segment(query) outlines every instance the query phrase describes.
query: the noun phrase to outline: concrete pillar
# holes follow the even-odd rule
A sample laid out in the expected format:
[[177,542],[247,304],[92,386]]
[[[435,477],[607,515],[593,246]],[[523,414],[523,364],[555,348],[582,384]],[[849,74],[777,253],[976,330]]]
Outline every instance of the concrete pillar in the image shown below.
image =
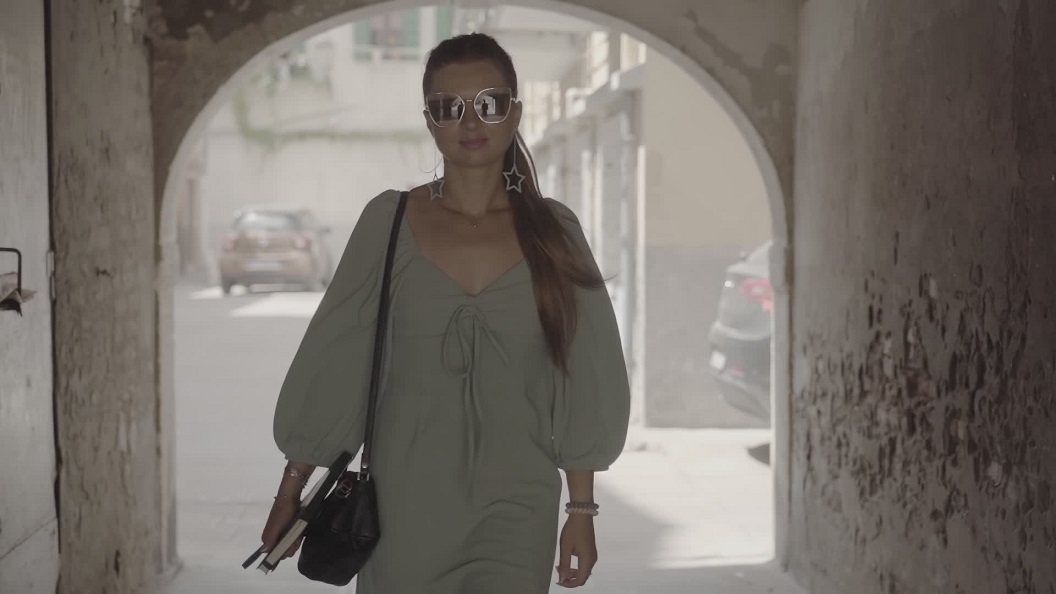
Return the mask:
[[55,392],[59,454],[58,492],[61,564],[59,594],[87,592],[130,593],[154,575],[159,565],[159,511],[158,434],[155,315],[156,250],[153,161],[148,53],[140,14],[123,0],[103,0],[96,2],[50,2],[52,172],[56,299],[54,307],[55,364],[59,370]]

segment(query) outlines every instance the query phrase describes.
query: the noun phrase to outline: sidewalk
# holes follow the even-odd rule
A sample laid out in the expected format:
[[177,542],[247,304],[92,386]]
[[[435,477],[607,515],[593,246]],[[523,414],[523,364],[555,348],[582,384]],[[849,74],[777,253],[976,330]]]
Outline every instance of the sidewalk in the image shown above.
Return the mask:
[[[597,475],[596,495],[603,509],[596,526],[601,559],[589,584],[575,591],[615,594],[806,594],[772,565],[773,518],[770,470],[766,464],[769,433],[763,430],[683,430],[635,428],[631,432],[625,453],[610,471]],[[354,593],[354,585],[339,589],[308,582],[297,573],[294,560],[288,560],[271,576],[241,569],[240,564],[253,548],[271,503],[262,497],[260,501],[235,502],[183,501],[179,503],[180,554],[185,566],[172,581],[153,590],[157,594],[269,594]],[[550,592],[568,591],[555,585]]]

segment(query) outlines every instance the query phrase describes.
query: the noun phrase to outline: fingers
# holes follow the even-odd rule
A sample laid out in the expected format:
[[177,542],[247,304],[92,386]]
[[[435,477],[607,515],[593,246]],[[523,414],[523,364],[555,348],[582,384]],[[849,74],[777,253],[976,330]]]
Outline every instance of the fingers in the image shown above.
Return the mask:
[[575,574],[572,579],[576,582],[576,587],[584,585],[587,581],[592,573],[593,568],[597,560],[596,556],[585,556],[577,558],[577,569]]
[[261,538],[262,545],[261,550],[268,552],[272,550],[277,543],[277,536],[271,533],[271,531],[266,528],[264,532],[262,533]]
[[576,568],[572,567],[571,561],[572,553],[566,555],[563,551],[561,561],[557,568],[559,580],[558,585],[568,588],[574,588],[579,587],[585,584],[589,578],[596,563],[597,559],[597,555],[586,555],[582,556],[576,555]]
[[273,512],[268,518],[262,531],[261,540],[266,549],[270,550],[276,545],[281,533],[281,527],[276,521]]
[[[277,503],[272,507],[261,536],[262,544],[262,548],[269,552],[274,549],[290,524],[296,513],[296,508],[292,506],[281,505]],[[296,545],[283,557],[286,558],[292,555],[296,550]]]
[[569,570],[567,577],[558,582],[558,585],[568,588],[576,588],[584,585],[590,576],[590,572],[582,568],[578,568]]
[[571,565],[572,553],[571,548],[564,545],[560,546],[560,556],[559,565],[557,566],[558,580],[558,585],[564,585],[574,572]]

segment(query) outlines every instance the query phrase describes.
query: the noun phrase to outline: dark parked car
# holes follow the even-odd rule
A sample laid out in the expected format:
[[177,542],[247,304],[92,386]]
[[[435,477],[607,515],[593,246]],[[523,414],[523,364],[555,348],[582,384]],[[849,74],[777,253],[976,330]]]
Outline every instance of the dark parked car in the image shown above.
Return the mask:
[[767,242],[728,268],[719,304],[717,320],[710,329],[709,340],[711,346],[710,367],[719,384],[720,392],[724,400],[734,407],[764,421],[770,420],[770,367],[771,323],[773,303],[769,271],[769,255],[771,243]]
[[225,295],[230,293],[232,286],[241,285],[248,289],[257,284],[269,284],[298,285],[307,290],[321,290],[328,285],[332,274],[332,258],[323,238],[330,230],[320,224],[308,209],[292,207],[262,206],[243,208],[235,213],[231,231],[225,239],[219,261],[221,287]]

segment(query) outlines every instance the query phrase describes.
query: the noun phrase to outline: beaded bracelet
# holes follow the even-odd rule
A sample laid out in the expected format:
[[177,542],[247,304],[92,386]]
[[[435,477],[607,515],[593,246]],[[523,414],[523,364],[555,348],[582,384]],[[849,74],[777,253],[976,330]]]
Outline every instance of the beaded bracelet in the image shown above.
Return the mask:
[[565,514],[582,514],[594,516],[599,516],[599,508],[598,504],[591,502],[568,502],[565,506]]

